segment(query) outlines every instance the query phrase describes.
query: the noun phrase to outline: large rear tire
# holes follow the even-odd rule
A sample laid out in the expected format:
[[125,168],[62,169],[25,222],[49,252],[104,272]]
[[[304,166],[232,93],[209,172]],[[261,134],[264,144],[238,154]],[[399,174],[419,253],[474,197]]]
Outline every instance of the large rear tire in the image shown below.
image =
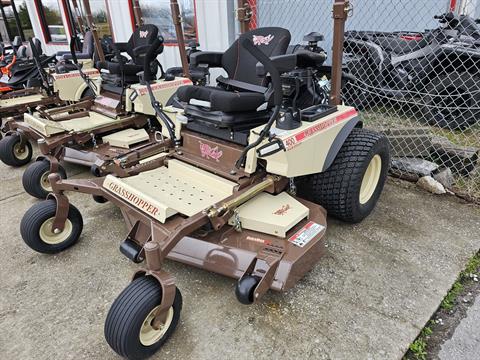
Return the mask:
[[329,214],[343,221],[354,223],[360,222],[372,212],[381,194],[388,172],[390,161],[389,143],[385,136],[365,129],[354,128],[344,143],[331,166],[325,172],[309,175],[299,180],[298,185],[299,196],[323,206]]
[[180,291],[176,289],[174,303],[167,313],[163,325],[156,330],[152,325],[154,311],[160,304],[162,297],[162,288],[156,279],[150,276],[144,276],[134,280],[124,289],[113,303],[108,313],[105,324],[104,333],[107,342],[113,350],[121,356],[133,360],[146,359],[158,351],[173,333],[179,321],[182,304],[182,297]]

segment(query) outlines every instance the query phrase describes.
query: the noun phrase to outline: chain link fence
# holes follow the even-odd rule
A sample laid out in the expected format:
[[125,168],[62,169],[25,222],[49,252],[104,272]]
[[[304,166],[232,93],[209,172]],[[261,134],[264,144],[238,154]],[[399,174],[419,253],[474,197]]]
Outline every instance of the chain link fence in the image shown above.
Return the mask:
[[[389,138],[392,149],[392,174],[412,180],[431,174],[450,190],[476,201],[480,200],[480,55],[480,0],[351,0],[353,8],[346,24],[342,96],[345,103],[359,108],[365,126],[385,133]],[[254,20],[249,27],[279,26],[289,29],[292,34],[292,44],[301,42],[304,34],[314,31],[325,34],[325,41],[321,44],[327,52],[331,52],[333,23],[332,14],[333,0],[249,0]]]

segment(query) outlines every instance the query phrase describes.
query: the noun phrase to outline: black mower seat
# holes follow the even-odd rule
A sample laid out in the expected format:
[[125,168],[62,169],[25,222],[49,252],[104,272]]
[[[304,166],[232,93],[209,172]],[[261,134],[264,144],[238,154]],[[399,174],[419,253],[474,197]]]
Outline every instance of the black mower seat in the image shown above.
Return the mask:
[[[93,33],[90,31],[85,32],[85,33],[82,45],[82,51],[80,52],[75,52],[77,59],[91,59],[93,58],[94,48],[94,44]],[[72,60],[72,56],[70,51],[60,51],[56,53],[56,57],[60,57],[64,60]]]
[[[266,102],[265,97],[263,93],[230,91],[221,88],[215,87],[189,86],[182,86],[177,91],[177,95],[180,101],[189,102],[193,99],[208,102],[210,110],[214,111],[233,112],[255,111],[260,106]],[[195,104],[194,100],[192,103]]]
[[[267,82],[266,76],[258,77],[255,71],[258,60],[254,57],[241,45],[241,41],[245,38],[249,39],[264,53],[269,57],[285,54],[291,38],[290,31],[277,27],[266,27],[252,30],[240,36],[224,53],[218,52],[196,52],[190,55],[190,62],[192,66],[207,65],[211,67],[223,67],[228,75],[228,79],[222,77],[218,78],[220,86],[216,87],[203,87],[192,85],[180,87],[176,92],[179,100],[195,106],[195,100],[209,103],[201,107],[208,108],[212,111],[229,113],[244,112],[255,112],[262,104],[267,103],[267,107],[271,107],[266,88]],[[231,113],[224,117],[230,122],[232,118]],[[222,121],[220,116],[215,116],[216,121]]]
[[[112,47],[117,53],[122,52],[127,52],[131,59],[127,62],[123,64],[123,70],[125,75],[135,78],[137,73],[143,71],[143,63],[145,54],[158,36],[158,29],[155,25],[147,24],[139,27],[134,32],[127,43],[113,43]],[[122,75],[122,67],[118,62],[110,61],[100,61],[96,63],[99,70],[106,70],[111,74],[118,75]],[[159,48],[158,54],[163,50],[163,46]]]
[[23,43],[21,37],[19,36],[15,36],[13,41],[11,43],[12,48],[15,53],[17,53],[16,52],[20,46],[22,46]]

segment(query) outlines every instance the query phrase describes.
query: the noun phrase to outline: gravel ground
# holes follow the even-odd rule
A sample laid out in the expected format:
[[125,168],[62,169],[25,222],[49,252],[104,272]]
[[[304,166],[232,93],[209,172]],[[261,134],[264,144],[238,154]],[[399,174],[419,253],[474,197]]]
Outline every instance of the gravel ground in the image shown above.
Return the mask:
[[[450,196],[432,196],[398,180],[389,180],[378,207],[371,216],[360,225],[349,225],[330,219],[327,234],[328,253],[309,274],[287,293],[268,293],[258,305],[243,306],[235,300],[233,280],[167,260],[166,270],[174,274],[184,299],[181,323],[171,339],[155,358],[184,359],[210,359],[214,357],[252,359],[292,358],[314,359],[399,359],[434,312],[470,256],[479,248],[480,230],[480,209]],[[4,250],[0,254],[0,358],[9,360],[86,359],[118,359],[103,339],[103,324],[109,307],[116,296],[127,284],[136,267],[118,252],[119,242],[127,233],[119,210],[109,203],[100,205],[83,194],[72,194],[70,198],[84,216],[84,230],[80,241],[75,247],[56,256],[48,256],[35,253],[24,244],[19,234],[19,221],[26,210],[36,201],[23,192],[20,179],[23,169],[11,169],[1,164],[0,169],[0,244]],[[68,167],[67,172],[71,175],[84,170],[76,167]]]

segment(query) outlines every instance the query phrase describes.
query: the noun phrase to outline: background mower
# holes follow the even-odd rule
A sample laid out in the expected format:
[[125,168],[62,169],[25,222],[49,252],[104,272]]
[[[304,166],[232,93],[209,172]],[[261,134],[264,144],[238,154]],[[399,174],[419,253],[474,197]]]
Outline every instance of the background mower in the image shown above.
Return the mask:
[[[326,57],[310,51],[284,55],[290,40],[289,31],[279,28],[259,28],[243,34],[225,53],[200,52],[193,55],[199,63],[204,62],[224,68],[229,76],[221,80],[218,87],[185,86],[178,90],[178,97],[187,104],[184,109],[169,114],[171,121],[162,121],[170,140],[170,148],[147,164],[141,164],[126,177],[108,176],[91,180],[63,180],[59,174],[50,174],[49,178],[53,191],[45,201],[35,204],[23,217],[20,228],[25,243],[40,253],[57,253],[77,243],[84,225],[80,213],[68,200],[64,191],[75,191],[90,194],[111,201],[121,209],[129,230],[120,247],[121,252],[135,263],[145,261],[144,268],[135,273],[132,281],[113,303],[105,322],[105,335],[108,343],[118,354],[130,359],[144,359],[158,350],[175,330],[182,306],[182,297],[172,276],[162,269],[163,261],[167,258],[238,279],[235,293],[241,303],[250,304],[258,300],[269,290],[287,291],[311,269],[323,254],[327,212],[347,222],[359,222],[372,211],[382,191],[389,165],[389,143],[384,136],[364,129],[353,107],[319,104],[301,110],[283,93],[281,74],[298,84],[303,70],[314,69],[322,64]],[[152,75],[149,68],[145,67],[144,79],[150,95]],[[158,117],[165,120],[162,109],[154,106]],[[146,56],[153,57],[155,45]],[[344,21],[340,15],[334,22]]]
[[[153,25],[142,25],[132,35],[128,43],[114,43],[117,61],[101,61],[97,65],[102,71],[101,78],[94,82],[78,68],[88,86],[100,94],[93,99],[85,100],[71,105],[49,109],[37,108],[34,114],[24,113],[24,121],[15,120],[7,123],[9,131],[6,138],[0,141],[0,158],[6,163],[13,166],[20,166],[29,162],[32,156],[32,147],[29,141],[37,141],[42,155],[26,169],[23,178],[23,185],[26,191],[33,196],[44,199],[50,190],[48,176],[49,172],[59,172],[65,179],[66,173],[58,162],[62,160],[92,167],[91,172],[97,176],[113,172],[121,176],[126,174],[128,167],[164,149],[166,145],[164,136],[159,131],[148,92],[145,85],[139,83],[138,72],[144,69],[144,58],[146,51],[150,49],[154,40],[158,38],[158,29]],[[192,83],[188,78],[174,78],[169,81],[162,79],[151,86],[161,103],[166,103],[179,86]],[[152,71],[157,72],[157,59],[153,58],[146,66],[152,67]],[[155,50],[157,55],[163,51],[163,42],[159,41]],[[130,55],[131,59],[127,64],[120,52],[125,51]],[[73,62],[77,62],[73,51]]]
[[[35,64],[37,77],[35,76],[29,79],[27,87],[20,90],[11,91],[0,95],[0,127],[3,132],[8,132],[10,126],[2,126],[3,120],[7,120],[9,124],[22,119],[24,113],[31,113],[38,105],[45,109],[56,106],[64,105],[68,102],[75,102],[93,95],[93,91],[86,85],[81,76],[81,72],[77,70],[77,66],[71,63],[64,54],[58,56],[60,60],[56,65],[45,69],[38,48],[35,44],[35,40],[31,39],[29,44],[32,54],[32,60]],[[97,70],[91,68],[91,63],[93,54],[93,50],[89,50],[80,54],[83,55],[82,69],[89,63],[84,72],[92,78],[97,78],[100,74]],[[83,45],[84,49],[93,45],[92,40],[87,37]]]

